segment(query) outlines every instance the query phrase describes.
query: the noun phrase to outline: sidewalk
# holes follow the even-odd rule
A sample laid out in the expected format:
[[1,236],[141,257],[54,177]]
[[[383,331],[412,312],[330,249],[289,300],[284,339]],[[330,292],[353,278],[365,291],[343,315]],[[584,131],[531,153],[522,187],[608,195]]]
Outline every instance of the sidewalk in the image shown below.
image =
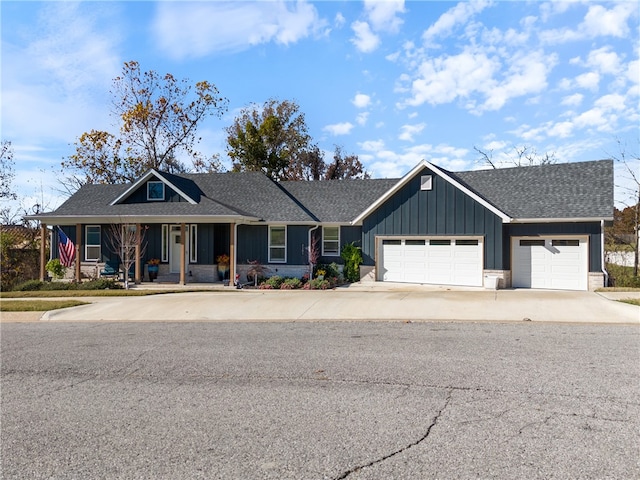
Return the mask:
[[442,321],[559,322],[626,324],[640,324],[640,307],[615,301],[608,298],[619,296],[589,292],[529,290],[488,290],[477,288],[440,287],[398,284],[357,285],[326,291],[303,291],[237,290],[229,287],[206,291],[136,297],[93,297],[94,304],[47,312],[40,318],[44,321],[293,321]]

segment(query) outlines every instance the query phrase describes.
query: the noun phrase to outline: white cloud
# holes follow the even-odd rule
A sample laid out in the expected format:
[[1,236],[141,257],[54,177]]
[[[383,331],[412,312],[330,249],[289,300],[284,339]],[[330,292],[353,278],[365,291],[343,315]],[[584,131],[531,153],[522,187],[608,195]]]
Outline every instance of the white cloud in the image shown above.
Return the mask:
[[429,44],[441,37],[449,36],[458,25],[465,25],[475,15],[490,5],[490,2],[482,0],[483,1],[464,1],[459,3],[440,16],[438,20],[425,31],[422,36],[424,43]]
[[[615,6],[610,10],[601,5],[590,5],[584,19],[576,29],[565,28],[548,30],[540,33],[540,37],[543,42],[549,44],[556,44],[585,39],[595,38],[603,36],[622,38],[628,38],[630,32],[628,21],[633,15],[637,15],[637,2],[629,1],[624,1],[620,2],[614,2]],[[559,4],[564,2],[554,2]]]
[[490,89],[496,84],[492,77],[499,69],[499,64],[494,58],[490,58],[483,52],[466,51],[457,55],[426,59],[420,66],[418,76],[412,83],[412,97],[406,101],[406,105],[417,106],[426,103],[434,105],[448,103],[459,97],[466,97],[482,89]]
[[226,53],[242,51],[254,45],[272,42],[283,45],[288,45],[321,31],[328,23],[319,17],[315,6],[303,1],[292,3],[281,1],[266,2],[158,2],[157,11],[152,24],[156,44],[171,57],[176,58],[201,57],[219,52]]
[[397,33],[404,20],[397,17],[397,14],[404,13],[404,0],[387,0],[383,1],[377,0],[365,0],[364,3],[366,15],[374,31],[386,31],[392,33]]
[[342,123],[334,124],[325,126],[322,130],[329,133],[334,136],[345,135],[349,134],[354,127],[354,125],[349,122],[344,122]]
[[612,51],[610,47],[607,46],[591,51],[588,56],[587,65],[596,68],[600,73],[615,75],[620,71],[620,59],[616,52]]
[[422,132],[426,126],[425,122],[420,124],[410,125],[405,125],[401,126],[401,133],[398,138],[404,141],[414,142],[414,136]]
[[371,141],[366,141],[359,144],[360,148],[363,150],[373,152],[378,151],[383,149],[385,145],[383,140],[369,140]]
[[627,21],[629,17],[635,10],[636,14],[638,6],[636,2],[622,2],[609,11],[601,5],[591,5],[584,19],[583,24],[579,27],[590,37],[603,36],[626,37],[629,32]]
[[566,138],[572,134],[574,126],[573,122],[566,121],[562,122],[559,122],[552,125],[550,127],[547,131],[547,135],[551,137],[555,137]]
[[340,28],[344,26],[346,22],[346,20],[342,13],[338,12],[335,16],[334,21],[334,25],[337,27],[335,28]]
[[584,95],[577,93],[571,95],[563,97],[561,104],[567,106],[579,106],[582,102],[584,98]]
[[351,26],[355,34],[355,38],[352,38],[351,41],[356,47],[360,51],[364,53],[369,53],[375,51],[381,43],[380,38],[374,33],[372,31],[368,23],[360,21],[354,21]]
[[370,114],[369,112],[361,112],[357,115],[356,120],[357,124],[361,126],[367,125],[366,124]]
[[575,83],[578,87],[594,91],[598,89],[600,79],[600,75],[596,72],[589,72],[579,75],[575,79]]
[[516,59],[510,67],[505,79],[487,92],[487,98],[482,109],[493,110],[498,110],[504,106],[504,104],[512,98],[522,96],[533,93],[538,93],[545,89],[547,85],[547,74],[556,62],[554,56],[545,56],[540,52],[530,52],[526,55]]
[[353,104],[358,108],[365,108],[370,105],[371,101],[371,97],[370,96],[365,94],[357,93],[352,101]]

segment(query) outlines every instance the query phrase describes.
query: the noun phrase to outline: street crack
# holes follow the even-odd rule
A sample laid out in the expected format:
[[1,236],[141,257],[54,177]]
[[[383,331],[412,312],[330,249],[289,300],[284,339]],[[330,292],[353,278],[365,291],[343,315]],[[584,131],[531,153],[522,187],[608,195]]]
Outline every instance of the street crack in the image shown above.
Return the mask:
[[382,457],[365,464],[356,466],[344,472],[332,480],[344,480],[352,474],[361,470],[375,465],[385,461],[414,447],[417,446],[426,440],[429,436],[433,428],[437,423],[439,419],[450,403],[452,396],[452,390],[449,390],[447,397],[443,406],[441,409],[437,411],[431,423],[428,427],[424,435],[417,440],[405,446]]

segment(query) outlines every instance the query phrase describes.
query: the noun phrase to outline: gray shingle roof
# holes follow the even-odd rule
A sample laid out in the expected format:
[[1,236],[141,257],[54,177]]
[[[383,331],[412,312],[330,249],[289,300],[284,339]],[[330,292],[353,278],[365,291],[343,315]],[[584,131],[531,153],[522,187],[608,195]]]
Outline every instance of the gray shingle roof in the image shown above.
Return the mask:
[[611,218],[613,214],[613,162],[609,160],[569,163],[462,172],[450,174],[455,178],[512,218],[521,219],[582,218]]
[[330,222],[347,223],[354,219],[380,197],[395,185],[400,179],[352,179],[350,180],[306,181],[287,181],[281,182],[282,187],[288,191],[311,211],[320,222]]
[[[53,213],[38,215],[38,218],[69,216],[175,216],[179,217],[200,216],[241,216],[255,218],[268,222],[306,223],[323,222],[347,223],[353,220],[398,183],[400,179],[372,179],[316,181],[288,181],[276,183],[260,172],[190,174],[178,175],[162,173],[162,176],[198,203],[194,205],[187,202],[156,202],[109,204],[128,190],[132,185],[85,185]],[[610,219],[613,213],[613,161],[599,161],[462,172],[444,172],[511,217],[517,219],[599,218]]]

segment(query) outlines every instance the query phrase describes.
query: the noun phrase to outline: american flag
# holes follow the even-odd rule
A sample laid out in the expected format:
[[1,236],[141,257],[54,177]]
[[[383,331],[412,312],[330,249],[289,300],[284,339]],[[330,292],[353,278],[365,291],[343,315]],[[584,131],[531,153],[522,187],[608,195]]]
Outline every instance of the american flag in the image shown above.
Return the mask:
[[62,230],[58,226],[58,233],[59,243],[58,245],[60,262],[66,267],[70,267],[72,265],[75,258],[75,246],[73,242],[68,238]]

